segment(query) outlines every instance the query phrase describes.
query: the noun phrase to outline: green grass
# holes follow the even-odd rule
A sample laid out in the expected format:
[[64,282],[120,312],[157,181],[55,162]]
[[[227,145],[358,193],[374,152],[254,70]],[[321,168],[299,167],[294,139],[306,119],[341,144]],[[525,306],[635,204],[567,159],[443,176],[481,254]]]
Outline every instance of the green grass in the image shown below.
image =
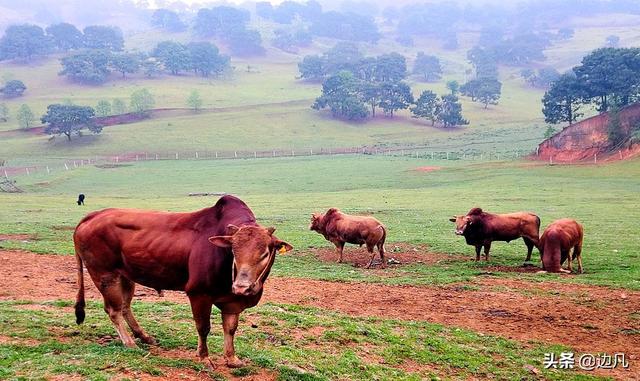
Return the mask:
[[[375,318],[356,318],[313,308],[268,304],[249,310],[241,316],[240,328],[236,337],[236,346],[239,356],[249,362],[247,367],[232,371],[233,375],[240,377],[256,373],[261,368],[277,374],[281,380],[314,380],[347,379],[356,380],[389,379],[400,380],[489,378],[499,380],[531,380],[538,379],[523,366],[528,365],[538,368],[547,380],[599,380],[571,371],[547,371],[541,366],[544,353],[566,351],[571,348],[531,342],[525,345],[509,340],[424,322],[409,322]],[[185,355],[178,358],[149,353],[147,345],[139,349],[126,349],[117,341],[99,341],[106,336],[114,337],[114,329],[98,303],[90,302],[87,309],[87,319],[81,327],[74,324],[71,309],[65,301],[38,303],[0,301],[0,330],[3,336],[11,340],[11,344],[0,344],[0,379],[45,379],[54,376],[70,377],[76,374],[91,380],[104,380],[134,372],[161,376],[166,368],[184,368],[199,372],[204,371],[203,366],[194,361],[197,337],[187,304],[159,303],[134,303],[134,313],[147,332],[158,339],[161,350],[180,350]],[[223,339],[215,312],[209,343],[211,355],[220,356]],[[221,374],[209,374],[215,378],[222,378]]]
[[[297,254],[281,256],[274,269],[275,275],[334,280],[361,280],[399,284],[438,284],[467,281],[486,271],[484,262],[453,260],[434,265],[416,264],[399,268],[380,278],[370,276],[367,271],[353,268],[349,264],[320,263],[311,248],[331,246],[322,237],[308,230],[309,214],[336,206],[350,213],[371,213],[388,226],[388,243],[403,242],[428,245],[432,251],[451,254],[462,253],[472,258],[473,249],[453,234],[453,225],[447,220],[451,215],[464,213],[476,205],[495,212],[530,210],[540,215],[543,228],[557,218],[573,217],[585,226],[584,262],[586,274],[573,277],[509,274],[498,275],[546,279],[640,289],[640,271],[637,249],[640,245],[638,236],[630,233],[626,221],[638,220],[637,196],[640,185],[638,160],[599,166],[551,166],[521,162],[474,163],[467,161],[434,161],[402,157],[356,156],[263,159],[141,162],[117,168],[105,169],[88,166],[71,171],[19,177],[18,184],[28,192],[23,194],[0,194],[0,203],[13,206],[0,215],[1,233],[24,233],[36,235],[36,239],[28,242],[6,241],[0,243],[3,248],[18,248],[45,253],[69,254],[73,252],[71,239],[72,229],[86,212],[107,207],[132,207],[178,211],[195,210],[215,204],[216,197],[187,197],[189,192],[226,192],[238,195],[250,205],[261,223],[278,227],[278,236],[294,245]],[[490,265],[519,266],[524,259],[525,247],[522,241],[493,244]],[[86,208],[77,207],[74,202],[79,191],[88,195]],[[443,166],[441,170],[425,173],[412,170],[423,165]]]

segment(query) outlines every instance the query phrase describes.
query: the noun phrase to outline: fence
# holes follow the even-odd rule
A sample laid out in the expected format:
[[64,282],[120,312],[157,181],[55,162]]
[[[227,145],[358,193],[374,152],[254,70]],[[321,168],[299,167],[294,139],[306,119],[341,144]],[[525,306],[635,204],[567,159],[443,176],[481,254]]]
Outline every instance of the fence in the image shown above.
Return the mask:
[[76,159],[42,165],[0,166],[0,175],[7,179],[18,176],[29,176],[35,174],[51,174],[57,172],[75,170],[89,165],[96,166],[115,166],[133,162],[171,160],[216,160],[255,159],[295,157],[353,155],[374,156],[387,156],[431,160],[459,160],[480,161],[503,160],[516,160],[528,154],[528,152],[522,150],[502,151],[481,151],[473,150],[461,151],[435,150],[422,147],[391,147],[387,148],[369,147],[343,147],[339,148],[313,148],[278,150],[247,151],[243,150],[223,151],[201,150],[173,152],[147,152],[129,153],[118,155]]

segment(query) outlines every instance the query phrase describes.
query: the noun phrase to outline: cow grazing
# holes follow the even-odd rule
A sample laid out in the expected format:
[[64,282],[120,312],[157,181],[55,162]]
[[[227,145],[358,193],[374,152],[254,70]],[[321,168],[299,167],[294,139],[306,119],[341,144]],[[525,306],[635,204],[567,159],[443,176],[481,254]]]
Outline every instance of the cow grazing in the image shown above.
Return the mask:
[[540,223],[540,218],[535,214],[524,212],[520,212],[505,214],[493,214],[485,212],[480,208],[473,208],[465,216],[454,216],[449,220],[456,224],[455,234],[464,236],[467,244],[475,246],[476,252],[476,261],[479,261],[481,248],[484,247],[485,260],[488,260],[490,248],[493,241],[504,241],[508,242],[522,237],[528,249],[527,254],[526,261],[530,261],[532,252],[534,246],[538,247]]
[[348,243],[361,245],[365,244],[369,253],[371,254],[371,258],[366,268],[370,268],[373,263],[374,257],[374,248],[377,246],[380,256],[382,268],[386,267],[384,255],[384,245],[386,237],[386,228],[382,223],[373,217],[365,216],[355,216],[346,214],[335,208],[331,208],[324,214],[313,213],[311,219],[310,230],[318,232],[335,245],[339,255],[338,263],[342,263],[344,244]]
[[[540,240],[539,248],[540,250],[543,270],[551,272],[572,272],[572,259],[577,259],[579,272],[583,273],[582,261],[581,256],[583,237],[583,228],[579,223],[572,219],[561,219],[553,222],[546,228]],[[566,258],[568,262],[568,270],[562,269],[562,264]],[[574,249],[571,257],[570,253],[570,249]]]
[[78,198],[77,203],[79,206],[82,205],[84,205],[85,195],[83,194],[79,194]]
[[240,367],[242,363],[235,354],[233,341],[240,313],[247,308],[255,306],[261,298],[265,281],[275,260],[276,252],[286,252],[293,248],[273,235],[275,229],[259,226],[249,206],[234,196],[224,196],[212,207],[189,213],[176,213],[122,209],[107,209],[88,214],[77,226],[74,234],[79,286],[75,307],[77,323],[83,323],[85,315],[83,264],[103,297],[105,309],[125,346],[136,347],[135,343],[124,326],[126,321],[135,336],[145,343],[152,344],[156,341],[140,327],[133,315],[130,306],[136,283],[158,290],[174,290],[185,291],[189,299],[199,337],[197,354],[207,364],[212,366],[208,356],[207,337],[210,330],[210,315],[213,304],[221,310],[224,335],[224,356],[228,367]]

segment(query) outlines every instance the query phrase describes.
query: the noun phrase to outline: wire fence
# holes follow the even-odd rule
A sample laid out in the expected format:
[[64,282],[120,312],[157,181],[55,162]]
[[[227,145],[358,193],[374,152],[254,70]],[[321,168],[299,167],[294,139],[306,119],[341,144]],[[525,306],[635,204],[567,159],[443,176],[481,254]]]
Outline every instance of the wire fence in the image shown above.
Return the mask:
[[8,179],[20,176],[43,175],[49,175],[66,171],[70,171],[88,166],[95,166],[107,168],[129,163],[168,160],[220,160],[282,158],[324,156],[354,155],[373,156],[402,157],[427,160],[458,160],[479,161],[516,160],[530,153],[523,150],[501,151],[484,151],[472,150],[464,151],[436,150],[423,147],[391,147],[387,148],[373,147],[341,147],[339,148],[316,148],[265,150],[219,150],[168,151],[162,152],[141,152],[63,160],[46,164],[24,165],[11,166],[6,163],[0,167],[0,175]]

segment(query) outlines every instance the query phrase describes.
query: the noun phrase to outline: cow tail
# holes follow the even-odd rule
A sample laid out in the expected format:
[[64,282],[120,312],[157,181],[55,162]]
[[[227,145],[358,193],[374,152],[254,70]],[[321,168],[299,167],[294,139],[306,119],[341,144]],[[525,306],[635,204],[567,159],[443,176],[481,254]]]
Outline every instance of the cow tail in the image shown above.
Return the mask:
[[386,238],[386,228],[382,225],[378,226],[382,229],[382,237],[380,241],[379,240],[379,245],[382,246],[384,245]]
[[74,305],[75,310],[76,322],[78,324],[82,324],[85,319],[85,296],[83,266],[83,262],[79,254],[76,251],[77,271],[77,277],[78,289],[75,306]]

